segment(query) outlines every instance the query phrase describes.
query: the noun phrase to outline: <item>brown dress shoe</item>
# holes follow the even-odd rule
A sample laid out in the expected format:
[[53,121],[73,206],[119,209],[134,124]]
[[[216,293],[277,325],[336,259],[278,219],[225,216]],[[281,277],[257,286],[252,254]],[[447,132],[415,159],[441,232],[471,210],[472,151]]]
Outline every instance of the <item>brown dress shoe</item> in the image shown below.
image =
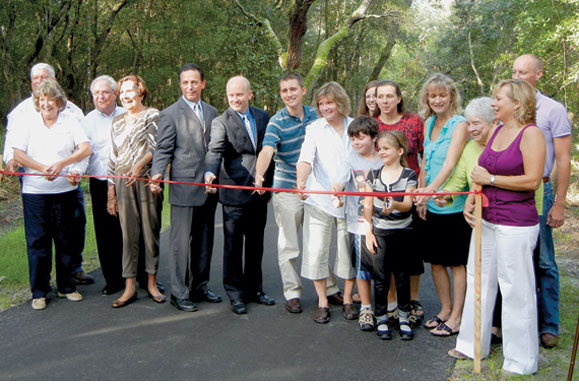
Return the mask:
[[336,293],[329,296],[327,296],[328,302],[333,305],[339,306],[343,305],[343,297],[341,293],[340,292],[336,292]]
[[355,305],[351,304],[344,304],[343,307],[343,315],[345,319],[350,320],[358,319],[359,313]]
[[544,348],[549,349],[553,348],[554,347],[558,344],[558,336],[555,335],[551,333],[544,333],[542,334],[541,335],[541,344]]
[[300,313],[302,312],[301,303],[299,298],[292,298],[294,299],[287,300],[285,304],[285,307],[288,312],[293,313]]
[[316,323],[319,323],[324,324],[329,322],[330,318],[330,312],[329,308],[325,307],[318,307],[314,314],[313,319]]

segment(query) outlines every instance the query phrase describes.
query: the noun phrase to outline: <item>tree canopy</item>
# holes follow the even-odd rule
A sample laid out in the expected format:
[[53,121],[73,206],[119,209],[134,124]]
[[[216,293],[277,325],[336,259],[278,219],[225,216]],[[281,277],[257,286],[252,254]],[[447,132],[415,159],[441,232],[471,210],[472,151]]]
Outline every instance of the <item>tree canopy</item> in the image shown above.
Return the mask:
[[151,92],[148,104],[161,109],[172,103],[179,94],[177,70],[184,63],[195,62],[204,68],[207,81],[204,98],[222,111],[226,106],[225,83],[229,77],[241,73],[251,81],[255,97],[254,104],[274,112],[282,105],[278,95],[278,80],[285,71],[291,70],[303,74],[310,92],[326,81],[334,80],[343,85],[350,95],[355,110],[366,82],[375,78],[395,80],[401,85],[407,106],[416,112],[416,98],[423,82],[434,72],[443,72],[457,81],[464,100],[491,93],[494,85],[510,76],[512,61],[522,53],[534,53],[545,62],[544,77],[538,84],[542,91],[564,103],[570,111],[577,113],[579,98],[576,79],[579,73],[579,0],[220,0],[204,1],[170,0],[162,2],[151,0],[3,0],[0,5],[0,61],[3,70],[0,79],[0,110],[4,116],[30,92],[29,69],[35,62],[47,62],[55,67],[58,79],[72,100],[86,112],[93,108],[88,88],[93,77],[106,73],[118,78],[135,72],[145,79]]

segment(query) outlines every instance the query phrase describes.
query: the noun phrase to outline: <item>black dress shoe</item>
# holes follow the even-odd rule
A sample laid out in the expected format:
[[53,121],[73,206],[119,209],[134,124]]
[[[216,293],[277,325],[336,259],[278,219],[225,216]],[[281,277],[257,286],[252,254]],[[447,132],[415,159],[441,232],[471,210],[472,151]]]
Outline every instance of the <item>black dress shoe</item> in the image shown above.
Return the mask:
[[197,307],[193,302],[188,299],[181,299],[177,298],[172,295],[171,295],[170,299],[170,303],[179,310],[184,311],[190,312],[194,312],[197,311]]
[[77,285],[87,285],[94,284],[94,280],[93,277],[87,274],[83,271],[79,271],[79,272],[73,274],[72,277],[72,281]]
[[218,295],[213,292],[209,289],[207,289],[207,290],[204,294],[203,300],[206,302],[214,303],[218,303],[222,302],[222,300],[221,296]]
[[261,292],[262,293],[258,293],[258,299],[256,302],[267,306],[271,306],[275,305],[275,300],[272,298],[266,295],[265,293]]
[[232,300],[231,303],[232,311],[236,314],[246,314],[247,312],[247,310],[244,302],[240,299],[235,299],[237,300]]
[[104,296],[106,296],[114,294],[120,291],[120,290],[124,289],[124,285],[122,286],[117,286],[107,285],[101,290],[101,294]]
[[254,295],[255,296],[250,296],[246,297],[247,302],[248,301],[253,302],[269,306],[275,305],[275,300],[264,293],[263,292],[259,292]]
[[195,293],[191,294],[190,299],[194,302],[201,302],[218,303],[222,302],[222,298],[218,295],[213,292],[209,289],[206,289],[206,291],[199,291]]

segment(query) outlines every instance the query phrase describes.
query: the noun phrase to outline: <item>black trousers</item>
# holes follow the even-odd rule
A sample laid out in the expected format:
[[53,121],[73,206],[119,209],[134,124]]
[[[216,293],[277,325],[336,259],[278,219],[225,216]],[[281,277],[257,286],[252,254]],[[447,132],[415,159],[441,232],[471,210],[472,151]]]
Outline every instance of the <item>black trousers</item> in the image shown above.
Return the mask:
[[262,273],[261,266],[263,251],[264,233],[267,215],[267,203],[263,200],[244,206],[236,206],[222,205],[224,227],[224,245],[223,278],[224,288],[230,300],[243,299],[249,298],[262,291]]
[[73,274],[83,271],[82,266],[83,259],[82,257],[82,253],[84,249],[85,242],[86,218],[84,202],[84,195],[80,184],[79,182],[75,196],[75,223],[74,228],[75,236],[72,245],[74,252],[72,255],[71,265]]
[[410,230],[393,230],[384,235],[376,235],[378,246],[376,250],[376,254],[370,254],[366,249],[362,256],[362,265],[366,271],[370,272],[374,281],[375,316],[381,316],[387,314],[388,298],[388,294],[391,274],[395,275],[394,276],[397,293],[397,300],[399,308],[403,311],[410,311],[410,279],[408,258],[407,254],[409,245],[410,234]]
[[208,194],[207,199],[204,205],[194,208],[193,218],[202,218],[202,220],[194,220],[192,224],[192,229],[191,231],[192,237],[190,253],[191,257],[197,259],[191,261],[191,269],[192,281],[190,286],[193,293],[199,295],[207,291],[207,287],[210,277],[210,271],[214,239],[215,217],[215,212],[218,200],[217,194]]
[[92,202],[92,209],[97,247],[99,259],[105,281],[107,286],[116,287],[124,287],[124,278],[122,278],[122,232],[118,216],[113,216],[108,213],[107,208],[107,200],[108,182],[100,180],[94,178],[90,178],[89,185]]

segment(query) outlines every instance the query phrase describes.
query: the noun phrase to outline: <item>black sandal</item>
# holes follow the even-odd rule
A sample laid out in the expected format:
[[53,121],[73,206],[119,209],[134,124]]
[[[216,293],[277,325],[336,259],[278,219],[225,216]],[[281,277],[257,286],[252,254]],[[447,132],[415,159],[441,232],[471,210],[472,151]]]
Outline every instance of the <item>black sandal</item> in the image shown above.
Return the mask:
[[[437,316],[434,316],[424,324],[424,327],[427,329],[434,329],[438,327],[439,325],[444,323],[446,321],[444,321]],[[431,323],[431,322],[435,322],[438,324],[430,326],[426,324],[428,323]]]

